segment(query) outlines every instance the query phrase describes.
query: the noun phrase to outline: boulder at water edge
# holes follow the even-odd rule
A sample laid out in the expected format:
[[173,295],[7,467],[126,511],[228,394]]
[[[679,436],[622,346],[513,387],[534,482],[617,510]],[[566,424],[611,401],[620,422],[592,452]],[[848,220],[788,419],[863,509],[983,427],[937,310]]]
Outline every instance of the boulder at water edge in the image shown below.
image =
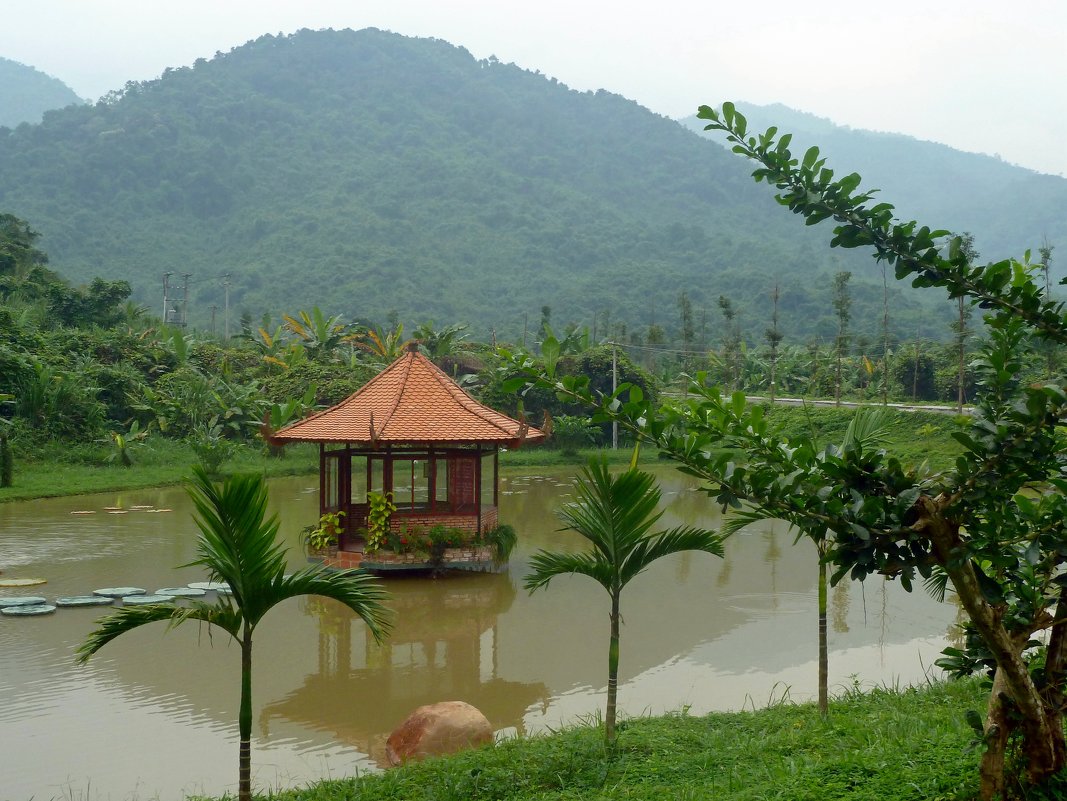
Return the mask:
[[411,760],[419,760],[425,757],[447,754],[493,742],[493,729],[487,718],[476,707],[461,701],[449,701],[419,707],[388,737],[386,751],[390,764],[398,765]]

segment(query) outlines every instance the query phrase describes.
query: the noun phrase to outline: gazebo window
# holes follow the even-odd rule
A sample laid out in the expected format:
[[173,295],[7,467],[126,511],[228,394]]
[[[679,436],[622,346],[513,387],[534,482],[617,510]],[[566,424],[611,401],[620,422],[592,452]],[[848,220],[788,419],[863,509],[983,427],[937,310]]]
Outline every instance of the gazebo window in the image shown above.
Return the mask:
[[446,510],[450,508],[450,501],[449,488],[447,479],[448,471],[448,461],[445,457],[434,456],[431,462],[434,478],[433,486],[434,488],[434,508],[437,510]]
[[429,459],[423,457],[394,457],[392,463],[393,499],[399,511],[420,511],[429,509],[431,468]]
[[325,511],[335,511],[340,508],[340,500],[338,490],[338,483],[340,454],[328,454],[323,461],[320,492],[321,490],[322,506]]
[[[374,489],[374,483],[368,484],[368,459],[365,455],[353,454],[351,458],[351,488],[350,501],[354,504],[365,504],[369,501],[367,495],[369,491]],[[379,474],[381,469],[381,459],[377,463]],[[381,484],[380,476],[377,485],[380,491]]]
[[496,502],[495,492],[497,484],[495,468],[496,462],[496,452],[483,452],[479,461],[480,475],[480,491],[481,507],[495,506]]

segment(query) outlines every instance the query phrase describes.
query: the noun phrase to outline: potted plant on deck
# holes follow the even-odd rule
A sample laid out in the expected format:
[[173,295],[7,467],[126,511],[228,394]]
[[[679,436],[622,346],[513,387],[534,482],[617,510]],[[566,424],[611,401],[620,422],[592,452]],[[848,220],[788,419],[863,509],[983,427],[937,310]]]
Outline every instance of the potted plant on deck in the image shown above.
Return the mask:
[[337,556],[339,536],[342,529],[341,518],[345,516],[345,512],[339,510],[335,512],[325,512],[320,518],[317,527],[308,526],[305,530],[305,539],[308,557],[321,558],[327,557],[332,558]]

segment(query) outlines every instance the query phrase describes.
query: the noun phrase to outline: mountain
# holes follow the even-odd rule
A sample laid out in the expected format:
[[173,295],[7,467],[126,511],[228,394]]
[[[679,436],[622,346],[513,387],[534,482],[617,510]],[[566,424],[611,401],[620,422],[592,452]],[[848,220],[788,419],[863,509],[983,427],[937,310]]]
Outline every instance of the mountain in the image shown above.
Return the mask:
[[63,82],[32,67],[0,57],[0,127],[15,127],[23,123],[39,123],[45,112],[84,102]]
[[[880,197],[894,204],[900,218],[919,220],[932,227],[971,232],[982,258],[990,261],[1023,254],[1029,248],[1035,257],[1044,240],[1064,246],[1062,259],[1053,258],[1054,271],[1064,276],[1063,264],[1067,264],[1067,178],[1039,173],[987,155],[959,151],[947,146],[895,133],[884,133],[836,125],[829,120],[779,104],[759,105],[742,102],[735,104],[750,122],[750,129],[762,131],[771,126],[794,135],[791,150],[800,157],[808,147],[816,146],[839,176],[856,171],[864,178],[863,186],[880,188]],[[692,117],[681,122],[695,131],[703,131],[705,122]],[[720,133],[710,137],[721,144],[727,144]]]
[[[752,338],[759,338],[770,316],[769,289],[782,281],[781,325],[789,337],[828,336],[835,329],[828,293],[833,271],[855,270],[854,330],[874,332],[880,319],[881,275],[867,254],[828,251],[829,229],[807,229],[781,210],[765,187],[752,183],[749,165],[683,127],[615,94],[573,91],[558,82],[495,59],[481,60],[443,41],[409,38],[376,30],[325,30],[259,38],[232,51],[127,87],[95,104],[50,113],[41,124],[0,133],[0,209],[25,219],[39,232],[54,269],[81,282],[95,275],[130,281],[136,298],[158,309],[164,272],[171,272],[171,298],[189,274],[189,320],[202,326],[224,305],[223,276],[228,275],[230,308],[257,318],[319,305],[325,312],[381,321],[394,309],[404,321],[471,322],[476,333],[513,337],[537,326],[542,305],[551,306],[553,325],[591,321],[595,312],[637,330],[653,323],[676,329],[679,295],[684,289],[710,341],[718,341],[717,297],[730,296]],[[892,318],[902,335],[947,336],[947,317],[929,313],[914,291],[894,285]]]

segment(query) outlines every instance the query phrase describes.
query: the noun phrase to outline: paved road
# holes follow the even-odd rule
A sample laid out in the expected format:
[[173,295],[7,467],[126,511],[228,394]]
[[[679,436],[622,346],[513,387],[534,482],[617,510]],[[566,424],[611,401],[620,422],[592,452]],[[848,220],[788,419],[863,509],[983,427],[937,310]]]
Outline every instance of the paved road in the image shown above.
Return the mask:
[[[922,411],[954,415],[958,413],[956,405],[926,405],[899,403],[887,403],[888,408],[911,412]],[[810,399],[780,396],[775,398],[775,403],[784,405],[797,406],[808,405],[818,407],[835,407],[835,401],[824,399]],[[839,406],[849,408],[878,408],[884,404],[876,402],[859,402],[842,400]],[[745,396],[750,403],[770,402],[769,396]],[[963,408],[963,414],[972,414],[972,407],[966,404]],[[684,397],[683,393],[677,392],[663,393],[676,397]]]
[[[953,415],[957,414],[957,406],[935,405],[921,405],[891,402],[886,404],[888,407],[904,411],[925,411]],[[836,403],[832,400],[776,397],[774,403],[797,406],[807,404],[812,406],[827,407],[834,407]],[[858,402],[841,400],[840,406],[851,408],[880,408],[883,404],[875,402]],[[745,396],[751,402],[768,402],[770,397],[760,396]],[[973,408],[967,405],[963,407],[963,414],[971,414]]]

